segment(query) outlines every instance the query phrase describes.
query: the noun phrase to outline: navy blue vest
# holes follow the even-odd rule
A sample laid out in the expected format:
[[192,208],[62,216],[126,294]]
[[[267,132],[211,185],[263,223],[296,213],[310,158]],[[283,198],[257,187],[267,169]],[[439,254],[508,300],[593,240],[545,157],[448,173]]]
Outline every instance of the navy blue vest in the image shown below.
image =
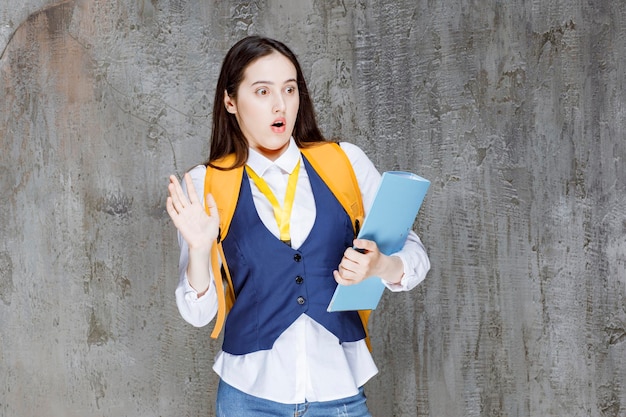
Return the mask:
[[222,243],[232,278],[236,300],[227,317],[222,348],[227,353],[239,355],[272,348],[275,341],[302,313],[306,314],[329,330],[342,342],[353,342],[366,337],[358,312],[327,312],[326,310],[336,286],[332,271],[337,268],[347,247],[351,246],[354,236],[349,216],[308,162],[304,159],[316,204],[316,218],[311,232],[299,249],[295,250],[278,239],[264,226],[255,208],[248,178],[244,172],[239,198],[227,237]]

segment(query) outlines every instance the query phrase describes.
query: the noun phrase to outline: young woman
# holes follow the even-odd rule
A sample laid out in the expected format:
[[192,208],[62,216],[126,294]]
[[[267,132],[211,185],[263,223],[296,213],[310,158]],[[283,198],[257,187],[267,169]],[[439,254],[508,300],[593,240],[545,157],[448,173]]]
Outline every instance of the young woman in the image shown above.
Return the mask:
[[[282,42],[252,35],[236,43],[226,55],[217,84],[214,105],[210,156],[208,161],[186,173],[182,184],[172,175],[168,186],[167,210],[179,232],[180,256],[180,280],[176,292],[177,305],[183,318],[198,328],[207,324],[216,316],[218,295],[210,267],[212,246],[218,237],[219,221],[215,200],[210,194],[203,198],[206,168],[225,155],[235,154],[232,169],[246,167],[229,233],[223,243],[226,260],[231,272],[236,299],[226,322],[222,349],[216,358],[214,369],[220,377],[217,398],[217,416],[369,416],[362,386],[378,372],[364,338],[364,331],[354,312],[326,313],[325,308],[337,283],[350,285],[373,275],[381,277],[391,291],[408,291],[423,280],[431,265],[417,234],[411,232],[402,250],[391,256],[382,255],[373,241],[356,239],[347,215],[300,151],[312,143],[325,141],[316,124],[313,107],[300,66],[295,56]],[[348,143],[340,143],[355,172],[365,208],[371,206],[381,175],[360,149]],[[278,201],[278,211],[291,209],[281,227],[274,210]],[[293,287],[299,288],[306,297],[293,297]],[[300,274],[304,267],[308,275]]]

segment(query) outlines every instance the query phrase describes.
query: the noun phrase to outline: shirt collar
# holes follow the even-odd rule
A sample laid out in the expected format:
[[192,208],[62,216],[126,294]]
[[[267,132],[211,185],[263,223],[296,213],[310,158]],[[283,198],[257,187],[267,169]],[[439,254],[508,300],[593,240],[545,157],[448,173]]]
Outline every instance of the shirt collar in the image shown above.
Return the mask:
[[261,154],[252,148],[249,148],[249,154],[247,164],[258,176],[263,176],[270,167],[275,166],[282,170],[283,172],[290,173],[294,170],[300,158],[300,151],[296,144],[294,139],[291,136],[287,150],[278,158],[274,161],[272,161]]

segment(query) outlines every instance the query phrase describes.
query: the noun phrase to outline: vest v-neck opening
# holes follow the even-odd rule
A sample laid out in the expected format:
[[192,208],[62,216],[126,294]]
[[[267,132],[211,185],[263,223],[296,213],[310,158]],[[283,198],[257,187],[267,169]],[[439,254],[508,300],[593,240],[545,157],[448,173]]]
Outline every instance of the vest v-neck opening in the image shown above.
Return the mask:
[[[296,252],[300,251],[300,249],[305,247],[314,229],[318,226],[319,218],[318,214],[320,211],[319,200],[311,183],[311,172],[313,169],[304,156],[301,157],[304,162],[304,167],[307,173],[307,181],[309,181],[312,191],[315,204],[315,218],[312,226],[306,237],[302,242],[302,243],[297,249],[285,244],[279,237],[274,235],[272,232],[262,220],[256,209],[253,215],[258,222],[262,225],[264,232],[270,235],[274,240]],[[252,193],[252,184],[250,184],[251,179],[244,169],[243,181],[246,181],[248,185],[247,189],[250,193],[244,198],[251,198],[254,206],[254,197]],[[297,180],[300,181],[301,177]]]

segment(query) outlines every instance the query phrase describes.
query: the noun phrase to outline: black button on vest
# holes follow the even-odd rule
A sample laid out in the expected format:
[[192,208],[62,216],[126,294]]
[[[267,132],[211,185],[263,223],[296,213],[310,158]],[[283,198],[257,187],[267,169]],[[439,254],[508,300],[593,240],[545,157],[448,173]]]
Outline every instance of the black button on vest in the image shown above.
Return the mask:
[[297,299],[298,304],[303,305],[306,301],[304,297],[300,296]]
[[295,254],[293,258],[296,262],[300,262],[302,258],[302,257],[299,253]]
[[295,279],[295,282],[298,284],[302,284],[304,280],[305,279],[301,276],[297,276]]

